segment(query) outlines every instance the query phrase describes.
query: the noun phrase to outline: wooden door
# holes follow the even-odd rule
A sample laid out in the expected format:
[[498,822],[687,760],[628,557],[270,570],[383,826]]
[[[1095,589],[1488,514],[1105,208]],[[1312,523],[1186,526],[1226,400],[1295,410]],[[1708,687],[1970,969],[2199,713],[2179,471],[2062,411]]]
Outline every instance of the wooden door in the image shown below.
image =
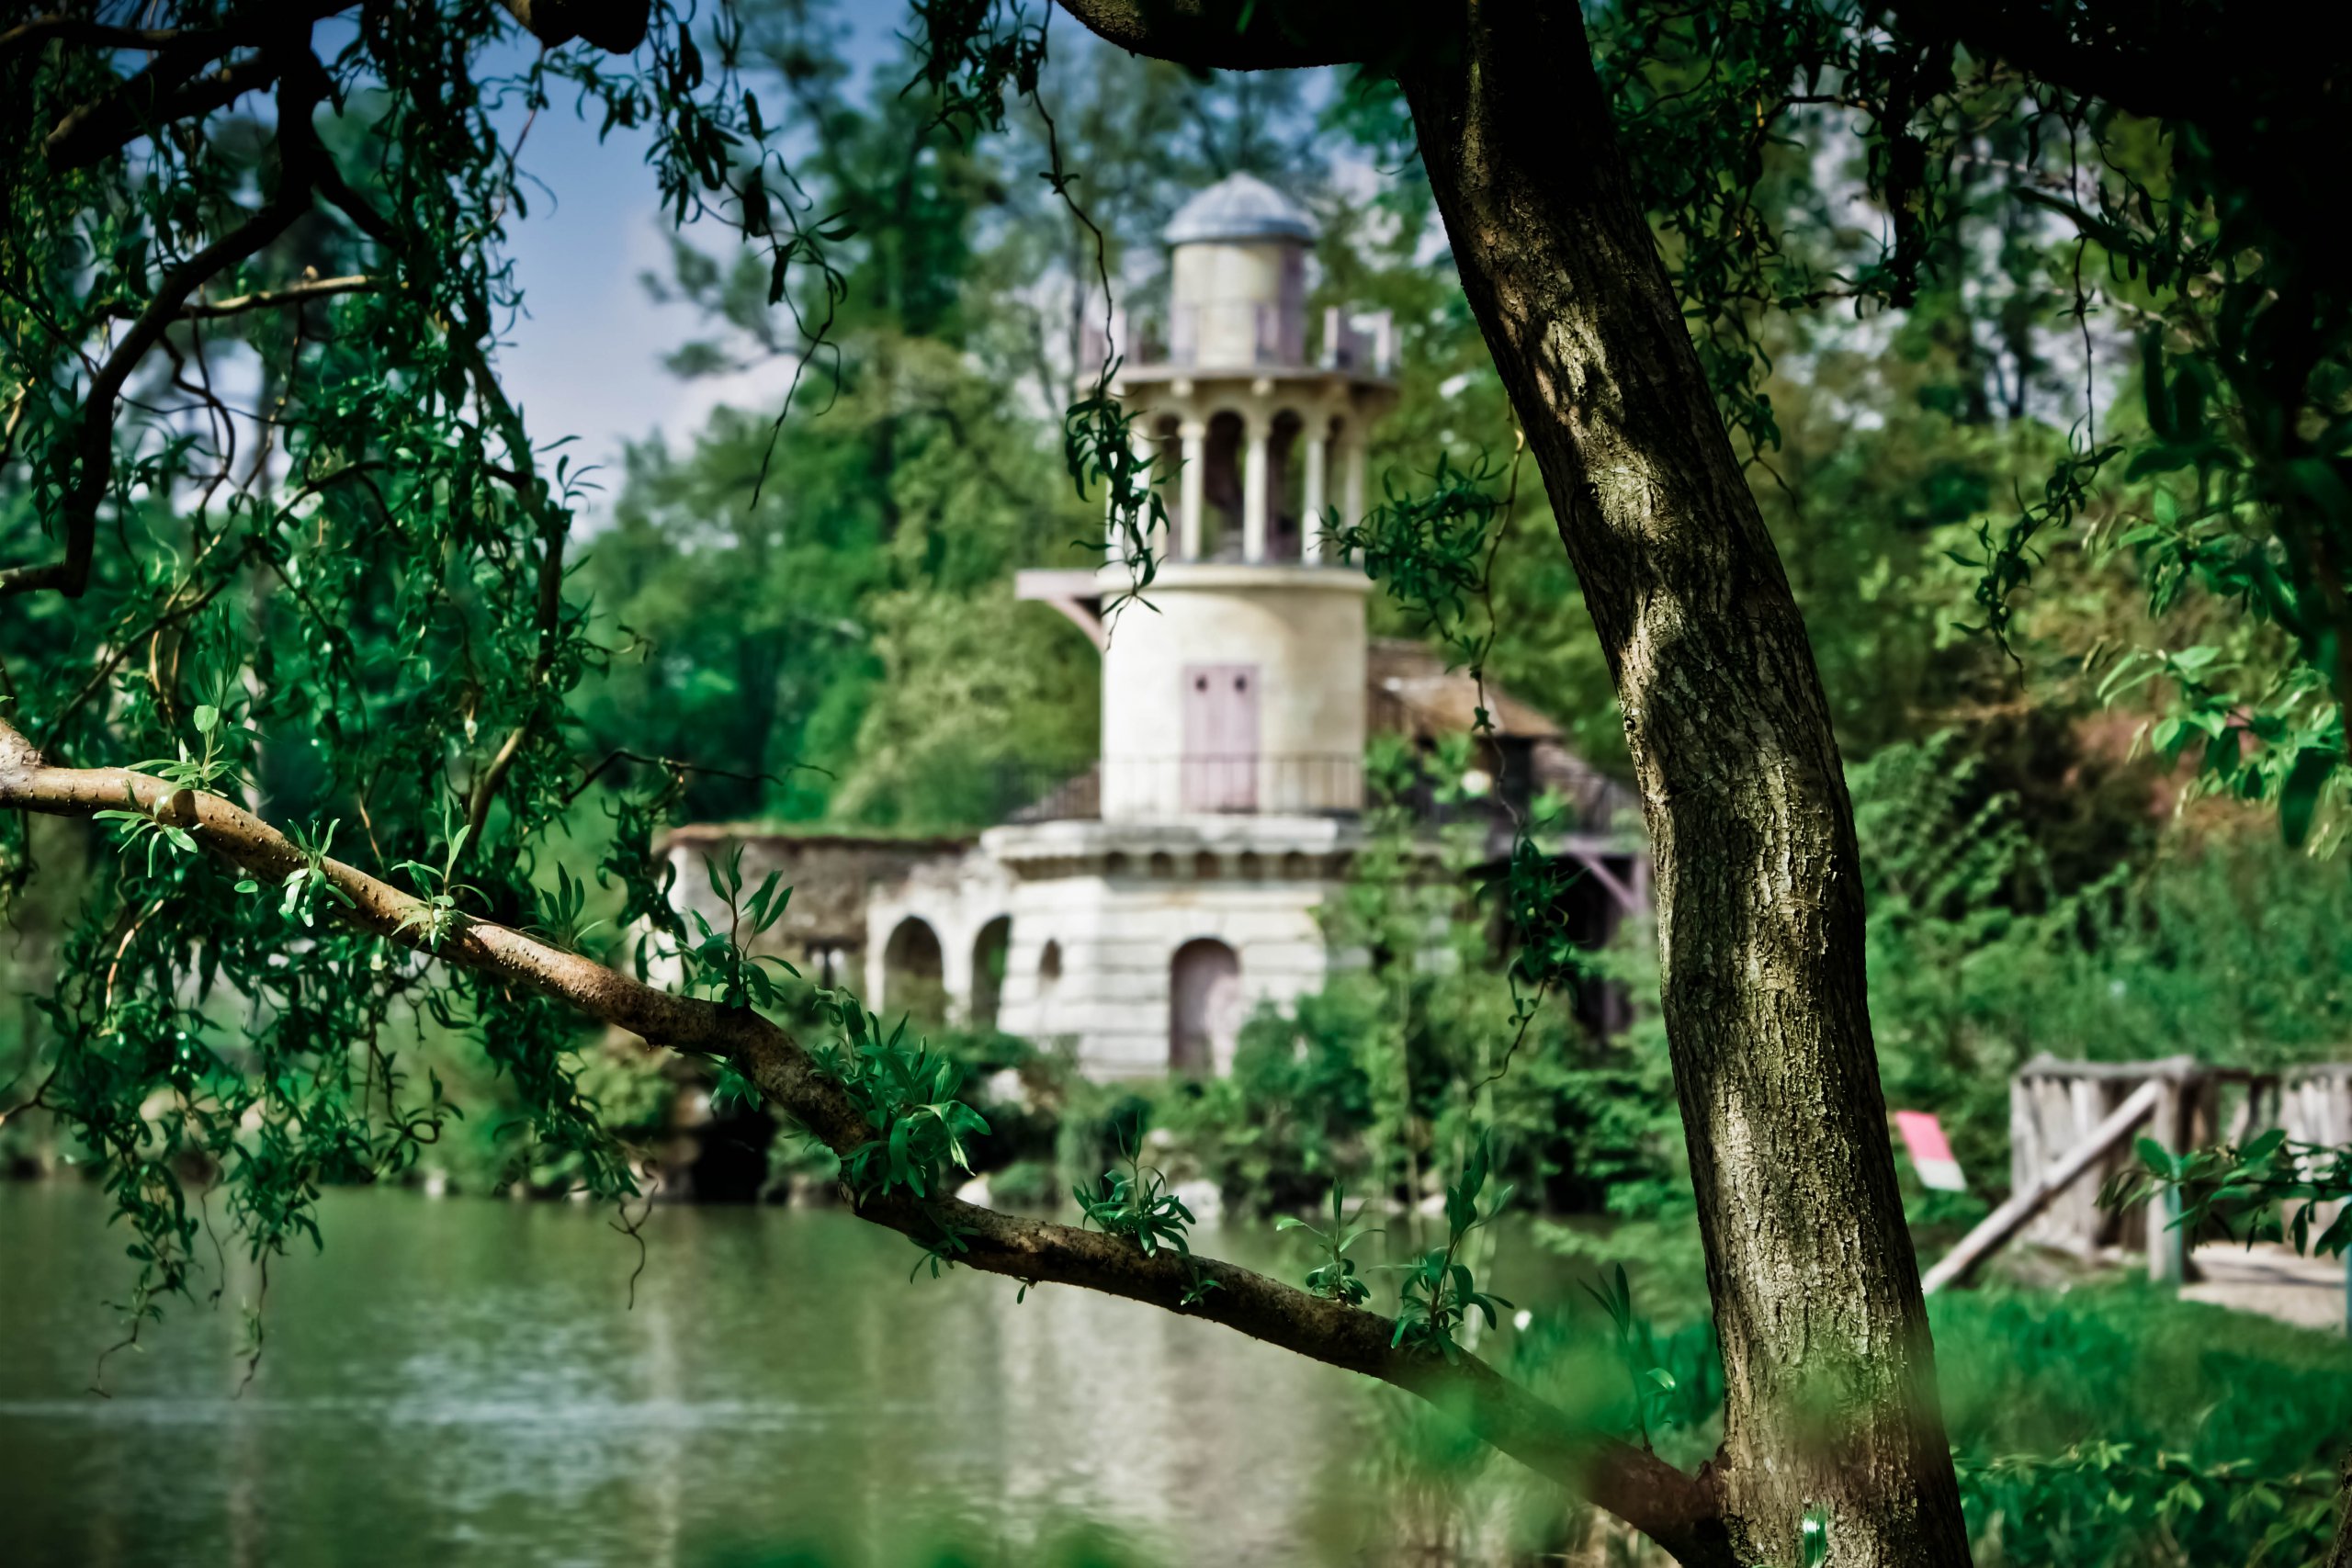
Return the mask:
[[1255,664],[1202,664],[1186,666],[1183,672],[1182,808],[1190,812],[1248,812],[1256,809],[1259,763],[1259,670]]

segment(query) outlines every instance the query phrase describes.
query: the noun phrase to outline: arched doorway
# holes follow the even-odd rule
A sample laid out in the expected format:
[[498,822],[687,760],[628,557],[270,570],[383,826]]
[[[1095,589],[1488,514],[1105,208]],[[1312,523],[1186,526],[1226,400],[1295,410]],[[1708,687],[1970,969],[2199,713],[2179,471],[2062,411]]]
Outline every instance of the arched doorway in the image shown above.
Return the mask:
[[946,997],[944,987],[943,950],[935,931],[925,920],[910,916],[901,920],[892,931],[884,948],[883,1010],[893,1017],[910,1015],[919,1022],[935,1024],[944,1020]]
[[1171,959],[1169,1064],[1172,1076],[1207,1077],[1230,1059],[1243,1014],[1239,964],[1234,950],[1220,941],[1203,938],[1185,942]]
[[996,1030],[1007,964],[1011,922],[1009,917],[1000,916],[984,924],[975,938],[968,1026],[978,1032]]

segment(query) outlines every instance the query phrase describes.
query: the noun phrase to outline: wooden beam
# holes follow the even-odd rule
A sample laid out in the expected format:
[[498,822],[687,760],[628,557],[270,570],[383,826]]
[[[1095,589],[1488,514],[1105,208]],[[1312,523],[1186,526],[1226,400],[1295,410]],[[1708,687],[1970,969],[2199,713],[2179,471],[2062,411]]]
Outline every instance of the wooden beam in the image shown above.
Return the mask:
[[2083,1139],[2063,1156],[2030,1189],[2015,1194],[1976,1226],[1922,1278],[1923,1292],[1930,1294],[1946,1285],[1958,1282],[2056,1197],[2154,1113],[2170,1086],[2169,1078],[2151,1077]]

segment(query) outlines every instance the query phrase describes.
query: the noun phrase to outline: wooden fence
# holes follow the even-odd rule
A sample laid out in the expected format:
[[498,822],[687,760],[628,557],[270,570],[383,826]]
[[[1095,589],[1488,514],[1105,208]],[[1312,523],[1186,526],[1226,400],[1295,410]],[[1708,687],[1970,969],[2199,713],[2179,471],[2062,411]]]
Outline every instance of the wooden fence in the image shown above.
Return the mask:
[[1960,1279],[2015,1235],[2089,1259],[2115,1248],[2145,1250],[2151,1280],[2178,1283],[2188,1273],[2181,1232],[2171,1224],[2176,1209],[2160,1199],[2122,1210],[2101,1208],[2098,1195],[2109,1179],[2137,1161],[2136,1138],[2148,1136],[2171,1151],[2239,1142],[2277,1125],[2297,1141],[2333,1145],[2352,1142],[2352,1064],[2314,1065],[2271,1071],[2208,1067],[2187,1056],[2139,1062],[2064,1061],[2041,1055],[2018,1070],[2011,1083],[2011,1196],[1924,1277],[1929,1292]]

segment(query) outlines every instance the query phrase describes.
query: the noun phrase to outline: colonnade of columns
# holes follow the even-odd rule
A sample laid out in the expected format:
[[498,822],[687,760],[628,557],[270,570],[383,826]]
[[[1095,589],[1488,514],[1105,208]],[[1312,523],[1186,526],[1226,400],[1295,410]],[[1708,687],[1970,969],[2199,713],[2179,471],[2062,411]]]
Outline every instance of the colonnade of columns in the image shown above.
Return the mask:
[[[1340,521],[1350,525],[1363,518],[1365,509],[1365,451],[1351,423],[1333,434],[1328,416],[1305,418],[1293,444],[1293,455],[1302,468],[1299,561],[1317,565],[1322,559],[1321,533],[1325,511],[1332,504],[1329,488],[1337,472]],[[1272,423],[1284,411],[1277,408],[1258,415],[1238,410],[1218,410],[1240,420],[1241,559],[1251,564],[1268,561],[1270,522],[1275,509],[1270,438]],[[1187,418],[1177,426],[1179,463],[1175,485],[1173,559],[1200,560],[1206,555],[1208,420]],[[1148,456],[1157,439],[1137,423],[1138,456]],[[1114,556],[1124,552],[1114,528],[1112,541]]]

